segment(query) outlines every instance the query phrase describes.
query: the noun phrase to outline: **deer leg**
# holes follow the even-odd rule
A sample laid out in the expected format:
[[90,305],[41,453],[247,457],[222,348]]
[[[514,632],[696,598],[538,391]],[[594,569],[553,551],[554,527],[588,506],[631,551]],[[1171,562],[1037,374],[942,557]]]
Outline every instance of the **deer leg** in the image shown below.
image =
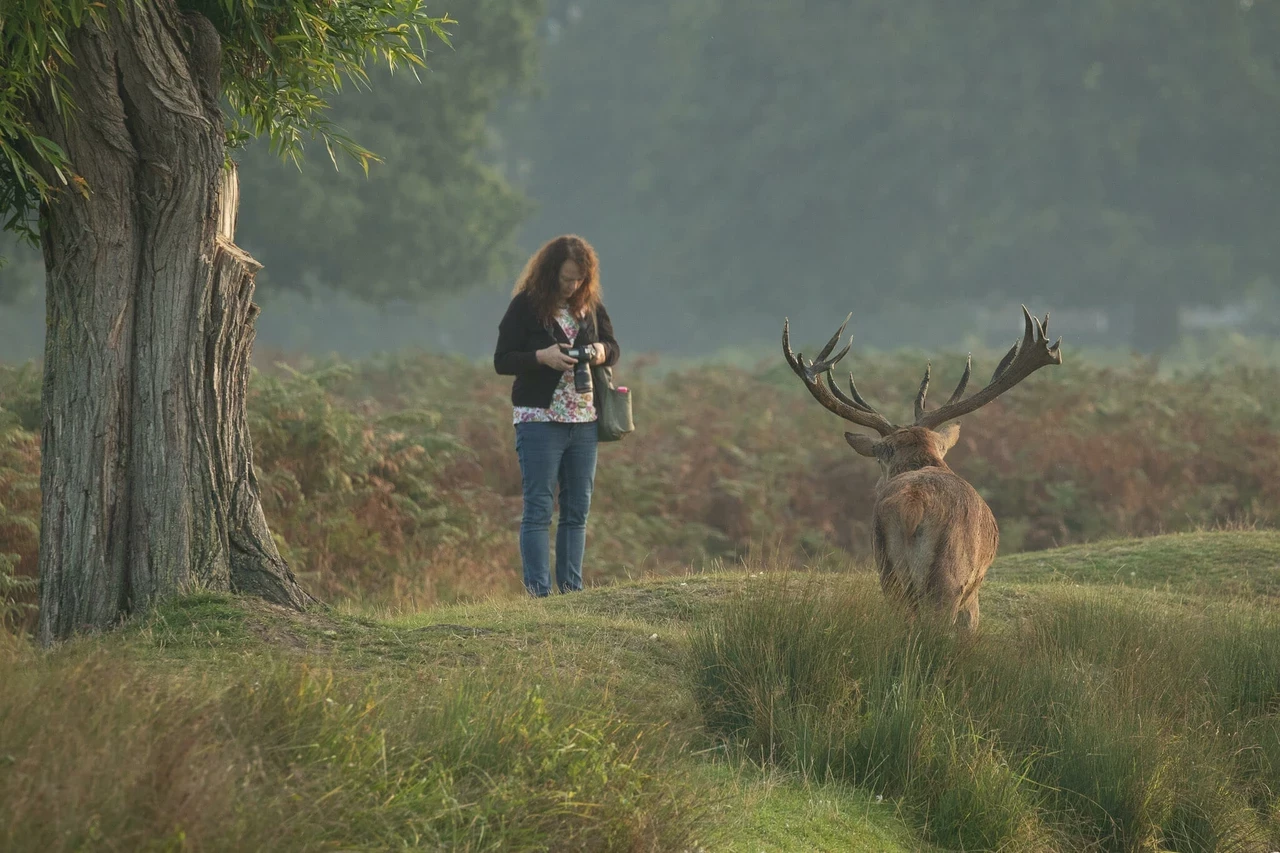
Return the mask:
[[957,624],[966,634],[970,634],[976,631],[979,621],[979,601],[976,593],[971,596],[968,602],[961,607],[957,615]]
[[885,529],[877,517],[873,533],[873,551],[879,574],[881,589],[886,598],[906,604],[911,604],[909,587],[903,580],[903,574],[898,571],[890,552]]
[[890,567],[883,567],[880,576],[882,591],[886,599],[892,604],[903,609],[909,621],[914,621],[918,610],[918,598],[912,591]]

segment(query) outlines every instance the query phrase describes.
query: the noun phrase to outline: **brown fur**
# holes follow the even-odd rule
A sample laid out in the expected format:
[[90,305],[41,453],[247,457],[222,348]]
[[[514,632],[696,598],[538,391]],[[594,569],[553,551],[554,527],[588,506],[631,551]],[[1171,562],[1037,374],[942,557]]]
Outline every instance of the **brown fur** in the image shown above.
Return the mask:
[[882,466],[882,477],[877,486],[874,513],[874,548],[883,591],[915,611],[923,603],[937,610],[954,622],[964,613],[962,624],[971,630],[977,627],[979,615],[978,590],[996,553],[999,539],[998,528],[991,510],[972,486],[952,471],[942,458],[958,437],[958,425],[952,424],[937,432],[919,426],[900,429],[877,442],[864,435],[846,434],[847,441],[861,454],[875,457]]

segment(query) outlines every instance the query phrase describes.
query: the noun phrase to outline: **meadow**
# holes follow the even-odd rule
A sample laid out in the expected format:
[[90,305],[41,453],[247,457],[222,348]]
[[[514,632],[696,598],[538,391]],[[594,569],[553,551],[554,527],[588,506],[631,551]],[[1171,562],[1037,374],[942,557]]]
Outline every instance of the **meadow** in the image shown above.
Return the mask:
[[[519,595],[514,533],[520,503],[503,384],[482,365],[412,353],[356,363],[274,360],[254,375],[251,403],[257,458],[274,529],[306,583],[329,603],[301,615],[229,595],[196,592],[104,634],[41,652],[29,640],[38,513],[38,377],[32,365],[0,371],[0,735],[0,850],[471,850],[1266,851],[1280,848],[1280,549],[1275,523],[1277,410],[1274,362],[1247,349],[1181,364],[1086,356],[1042,375],[966,421],[950,461],[981,490],[1000,520],[1005,542],[983,590],[983,629],[970,640],[923,619],[911,625],[881,599],[864,547],[875,473],[844,446],[840,426],[777,364],[630,365],[643,432],[602,452],[585,593],[530,602]],[[922,359],[912,352],[859,357],[859,387],[891,417],[906,411]]]
[[[0,848],[13,851],[323,849],[718,851],[1268,851],[1280,836],[1280,626],[1273,597],[1213,584],[1242,559],[1273,579],[1280,574],[1280,535],[1268,530],[1180,534],[1039,553],[1040,570],[1014,556],[998,560],[984,590],[984,629],[970,642],[925,621],[912,627],[882,601],[873,577],[856,564],[816,570],[766,559],[736,568],[622,582],[540,602],[510,597],[396,613],[349,605],[296,614],[253,600],[202,592],[174,602],[106,636],[75,640],[47,653],[11,636],[0,647]],[[1162,576],[1117,576],[1116,565],[1164,564],[1177,549],[1193,555]]]

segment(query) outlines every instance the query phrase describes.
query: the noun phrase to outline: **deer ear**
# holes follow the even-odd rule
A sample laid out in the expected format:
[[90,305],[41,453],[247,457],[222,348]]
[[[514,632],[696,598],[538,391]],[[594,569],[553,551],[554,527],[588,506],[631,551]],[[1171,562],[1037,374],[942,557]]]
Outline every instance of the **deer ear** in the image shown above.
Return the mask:
[[849,445],[859,454],[868,457],[875,457],[875,449],[877,442],[868,436],[863,434],[851,433],[845,432],[844,436]]
[[956,422],[951,422],[936,432],[941,440],[941,452],[944,454],[952,448],[958,440],[960,429],[960,425]]

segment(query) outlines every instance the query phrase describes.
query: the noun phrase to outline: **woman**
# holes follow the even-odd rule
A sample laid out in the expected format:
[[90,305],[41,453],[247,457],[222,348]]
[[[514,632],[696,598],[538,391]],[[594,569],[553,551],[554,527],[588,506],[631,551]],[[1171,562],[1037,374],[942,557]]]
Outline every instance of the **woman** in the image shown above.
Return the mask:
[[550,594],[549,530],[552,516],[554,486],[559,485],[560,516],[556,540],[556,584],[561,593],[580,590],[587,518],[593,487],[597,455],[596,412],[592,393],[576,390],[574,379],[575,360],[566,353],[573,348],[584,348],[592,365],[615,365],[620,352],[608,314],[600,300],[597,256],[593,248],[579,236],[563,235],[548,242],[530,258],[515,287],[514,295],[500,324],[493,364],[498,374],[515,376],[511,395],[516,448],[523,481],[523,515],[519,538],[525,588],[537,598]]

